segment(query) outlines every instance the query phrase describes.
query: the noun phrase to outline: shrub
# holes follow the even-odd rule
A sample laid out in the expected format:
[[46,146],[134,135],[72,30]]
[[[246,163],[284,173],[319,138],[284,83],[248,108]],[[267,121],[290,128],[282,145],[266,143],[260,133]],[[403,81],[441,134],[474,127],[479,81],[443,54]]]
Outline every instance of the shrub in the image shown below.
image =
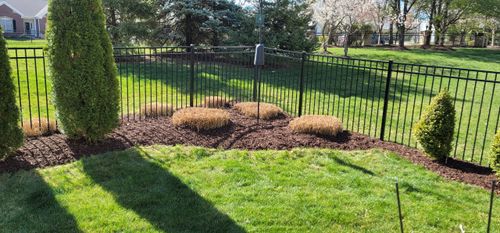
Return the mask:
[[208,96],[204,98],[204,100],[203,107],[214,108],[219,108],[228,107],[229,105],[229,101],[223,97],[217,96]]
[[330,136],[335,136],[340,133],[343,132],[343,128],[342,123],[338,118],[330,116],[320,116],[310,115],[308,116],[304,116],[295,119],[290,122],[289,126],[293,132],[300,133],[321,135]]
[[426,109],[421,118],[414,126],[414,136],[423,148],[425,153],[439,160],[442,160],[449,156],[452,149],[452,143],[455,125],[455,110],[453,105],[452,98],[446,90],[434,97],[430,105]]
[[25,136],[30,137],[37,137],[39,136],[51,134],[57,132],[57,125],[55,120],[51,119],[49,120],[45,118],[39,118],[41,119],[34,118],[36,119],[32,119],[31,124],[30,121],[25,121],[23,122],[23,126],[22,128]]
[[[261,103],[260,106],[260,118],[266,120],[268,120],[276,118],[283,114],[283,110],[275,105],[266,103]],[[244,103],[239,103],[235,105],[235,109],[239,112],[246,116],[250,117],[257,118],[257,110],[258,104],[255,102],[242,102]]]
[[82,138],[91,142],[101,139],[106,134],[112,131],[119,123],[118,112],[119,95],[117,73],[114,61],[111,43],[105,27],[105,19],[101,0],[49,0],[48,34],[50,69],[52,74],[54,97],[56,107],[62,130],[71,138]]
[[219,128],[226,126],[230,123],[230,117],[229,113],[225,111],[220,109],[198,108],[188,108],[177,111],[173,114],[172,119],[174,126],[185,126],[199,130],[207,130]]
[[173,107],[167,104],[161,103],[148,103],[150,104],[143,105],[141,108],[141,113],[146,117],[152,117],[167,116],[171,116],[174,112],[175,111]]
[[491,151],[490,159],[491,161],[491,167],[497,172],[497,176],[500,177],[500,130],[499,130],[496,135],[492,144]]
[[3,32],[0,26],[0,160],[6,159],[8,155],[22,145],[23,141],[23,133],[18,125],[19,113],[15,100],[15,87],[12,81],[11,73],[11,69],[8,56],[8,52],[6,46],[6,42],[3,36]]

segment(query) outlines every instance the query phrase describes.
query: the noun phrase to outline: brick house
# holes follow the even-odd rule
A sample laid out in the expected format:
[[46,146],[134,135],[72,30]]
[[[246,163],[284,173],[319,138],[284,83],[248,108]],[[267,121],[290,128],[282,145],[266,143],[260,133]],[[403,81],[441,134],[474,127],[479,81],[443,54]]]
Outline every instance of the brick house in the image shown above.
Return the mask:
[[28,36],[38,38],[43,38],[45,34],[47,17],[47,0],[0,0],[0,27],[2,27],[4,31],[4,35],[8,37]]

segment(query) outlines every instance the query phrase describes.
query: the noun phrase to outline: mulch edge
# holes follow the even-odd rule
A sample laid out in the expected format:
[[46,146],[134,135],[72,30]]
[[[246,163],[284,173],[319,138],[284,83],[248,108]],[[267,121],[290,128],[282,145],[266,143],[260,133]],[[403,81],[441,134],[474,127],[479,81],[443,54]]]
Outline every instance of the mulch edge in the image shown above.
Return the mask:
[[[383,141],[359,134],[351,133],[357,140],[361,140],[362,145],[349,145],[350,141],[345,142],[341,142],[336,146],[322,147],[312,146],[308,147],[296,146],[280,150],[289,150],[295,148],[321,148],[347,151],[380,149],[392,152],[404,158],[414,164],[422,166],[448,180],[456,181],[481,187],[490,190],[491,188],[491,181],[498,179],[492,169],[456,159],[449,158],[447,164],[436,161],[427,156],[417,149],[394,143]],[[23,161],[24,156],[29,153],[29,149],[25,149],[26,145],[17,150],[15,155],[3,161],[0,161],[0,174],[9,172],[10,173],[22,170],[27,170],[57,166],[73,162],[78,160],[84,157],[111,152],[122,151],[137,146],[165,145],[170,146],[175,145],[198,146],[221,149],[244,149],[252,151],[264,149],[276,149],[274,148],[242,148],[236,147],[231,143],[228,144],[235,135],[236,129],[221,140],[209,145],[200,145],[191,142],[185,143],[151,143],[147,141],[137,143],[130,140],[118,130],[112,133],[113,139],[92,145],[85,144],[83,141],[71,141],[65,135],[59,134],[26,139],[26,144],[47,140],[53,140],[66,143],[71,149],[75,151],[73,155],[65,159],[52,164],[51,163],[44,165],[43,161],[35,161],[34,164],[27,164],[27,161]],[[265,121],[259,125],[247,126],[245,130],[250,130],[254,132],[286,127],[291,117],[285,115],[283,118],[273,121]],[[159,123],[163,124],[171,118],[151,118],[141,121],[123,122],[119,129],[125,128],[131,125],[140,125],[145,123],[152,124]],[[223,128],[218,130],[203,132],[194,132],[194,134],[216,134],[228,130]],[[112,140],[116,138],[122,138],[118,144]],[[238,124],[233,124],[229,127],[234,127]],[[245,118],[243,115],[236,118]],[[177,130],[190,130],[184,128]],[[36,153],[30,155],[36,157]],[[497,190],[497,194],[500,194],[500,190]]]

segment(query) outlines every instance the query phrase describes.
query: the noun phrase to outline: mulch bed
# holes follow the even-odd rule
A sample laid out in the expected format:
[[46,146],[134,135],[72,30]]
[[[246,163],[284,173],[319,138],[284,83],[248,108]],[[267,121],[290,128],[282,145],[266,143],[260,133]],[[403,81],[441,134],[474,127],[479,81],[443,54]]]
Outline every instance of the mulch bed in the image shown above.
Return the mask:
[[330,148],[344,150],[365,150],[377,148],[395,152],[414,163],[425,167],[448,179],[475,185],[485,188],[491,188],[491,181],[496,179],[495,175],[491,169],[458,160],[449,159],[447,165],[434,161],[417,150],[408,147],[371,138],[360,134],[345,132],[333,138],[315,136],[311,135],[295,134],[288,127],[288,123],[292,118],[287,116],[271,121],[262,121],[256,125],[256,120],[241,115],[230,109],[232,124],[222,129],[200,132],[186,128],[174,127],[170,118],[158,118],[132,122],[123,122],[122,125],[98,144],[89,145],[81,141],[70,140],[62,134],[26,139],[25,145],[16,151],[15,155],[0,163],[0,173],[46,167],[69,163],[75,161],[84,156],[122,150],[136,146],[144,146],[157,144],[166,145],[179,145],[177,144],[200,146],[212,148],[257,150],[266,149],[286,150],[299,147]]

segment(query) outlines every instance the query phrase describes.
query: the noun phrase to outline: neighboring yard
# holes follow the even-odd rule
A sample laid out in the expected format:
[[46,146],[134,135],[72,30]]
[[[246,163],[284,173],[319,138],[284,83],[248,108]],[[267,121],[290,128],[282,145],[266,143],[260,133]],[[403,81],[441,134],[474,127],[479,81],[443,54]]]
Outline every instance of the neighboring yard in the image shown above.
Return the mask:
[[[8,232],[56,232],[124,232],[289,232],[397,232],[399,227],[394,182],[399,177],[406,232],[459,232],[462,224],[466,232],[485,232],[489,200],[489,193],[483,189],[456,182],[447,181],[435,174],[411,163],[392,153],[381,151],[346,152],[318,149],[298,149],[291,151],[225,151],[179,146],[174,147],[152,146],[90,157],[71,164],[51,168],[0,175],[0,228]],[[494,208],[492,231],[500,230],[500,207],[497,201]]]
[[[479,69],[494,71],[500,71],[500,49],[472,48],[454,48],[455,51],[445,51],[427,50],[416,48],[404,51],[394,50],[387,48],[349,48],[349,56],[356,58],[384,60],[392,60],[396,62],[409,63],[425,65],[450,66],[458,68]],[[343,48],[330,48],[329,50],[336,56],[343,56]]]
[[26,48],[39,47],[43,47],[47,46],[47,42],[48,41],[39,39],[29,40],[30,39],[24,40],[19,40],[7,39],[7,47],[9,48],[13,48],[15,47],[20,48],[18,47]]

